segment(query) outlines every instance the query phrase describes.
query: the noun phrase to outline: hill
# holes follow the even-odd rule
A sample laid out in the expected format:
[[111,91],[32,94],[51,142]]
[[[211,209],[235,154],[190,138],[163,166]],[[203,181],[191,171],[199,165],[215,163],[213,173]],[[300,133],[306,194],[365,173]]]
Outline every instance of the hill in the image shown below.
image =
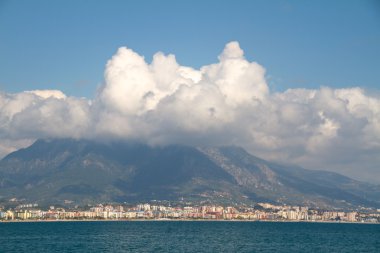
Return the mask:
[[254,156],[239,147],[212,147],[204,148],[175,145],[160,147],[151,147],[145,144],[130,142],[114,142],[105,144],[86,140],[54,139],[52,140],[38,140],[29,147],[12,153],[0,160],[0,199],[7,200],[14,198],[41,203],[55,203],[62,204],[68,201],[80,204],[106,202],[137,202],[154,200],[189,201],[199,203],[203,201],[231,204],[236,203],[251,203],[261,201],[276,203],[313,206],[321,208],[341,207],[346,208],[362,206],[380,207],[380,187],[355,180],[333,172],[307,170],[297,167],[287,166],[269,162]]

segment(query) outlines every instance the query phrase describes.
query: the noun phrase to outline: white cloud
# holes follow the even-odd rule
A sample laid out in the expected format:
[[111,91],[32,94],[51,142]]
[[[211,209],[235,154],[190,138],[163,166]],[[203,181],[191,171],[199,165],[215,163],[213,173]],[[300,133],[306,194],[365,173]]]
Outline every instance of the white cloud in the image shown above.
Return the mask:
[[[51,137],[68,137],[79,138],[85,135],[90,126],[89,121],[91,117],[89,101],[85,99],[81,99],[63,96],[63,93],[46,91],[37,94],[28,91],[16,94],[8,94],[0,93],[0,138],[18,140]],[[54,95],[48,96],[49,93]]]
[[27,91],[25,92],[30,93],[38,96],[45,99],[51,97],[59,99],[65,99],[66,97],[66,96],[62,91],[56,90],[33,90],[31,91]]
[[160,52],[155,54],[151,63],[147,63],[144,58],[129,48],[124,47],[119,49],[106,65],[104,85],[100,88],[95,98],[88,100],[82,98],[68,97],[60,91],[37,90],[11,94],[0,93],[0,151],[3,155],[25,143],[37,138],[52,137],[138,139],[153,144],[178,143],[192,145],[239,145],[264,158],[301,165],[308,168],[334,170],[365,180],[380,181],[379,155],[380,151],[380,97],[367,95],[361,88],[337,89],[326,87],[314,90],[306,89],[290,89],[281,93],[270,93],[265,77],[265,69],[257,63],[247,61],[244,57],[244,52],[236,41],[227,44],[217,63],[195,69],[178,64],[174,55],[166,55]]

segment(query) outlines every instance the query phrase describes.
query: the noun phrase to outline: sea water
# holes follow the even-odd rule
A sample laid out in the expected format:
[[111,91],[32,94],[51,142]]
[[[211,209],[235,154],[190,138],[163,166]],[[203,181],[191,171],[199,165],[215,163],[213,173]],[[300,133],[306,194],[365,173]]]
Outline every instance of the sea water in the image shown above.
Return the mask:
[[0,222],[0,252],[78,252],[82,253],[87,252],[356,252],[380,252],[380,225],[376,224],[322,223],[287,222],[245,222],[223,221],[101,221],[97,222],[83,221],[76,222]]

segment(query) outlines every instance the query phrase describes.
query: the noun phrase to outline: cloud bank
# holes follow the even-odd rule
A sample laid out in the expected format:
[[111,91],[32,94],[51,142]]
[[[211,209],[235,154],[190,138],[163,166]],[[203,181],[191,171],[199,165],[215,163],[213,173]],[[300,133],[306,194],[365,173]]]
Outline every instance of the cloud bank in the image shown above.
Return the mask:
[[151,63],[147,63],[143,57],[127,47],[121,47],[107,63],[104,76],[104,83],[93,99],[70,97],[57,90],[41,90],[27,91],[15,94],[0,93],[0,155],[4,155],[16,149],[27,145],[37,138],[81,138],[102,140],[125,139],[139,140],[154,145],[162,145],[174,143],[205,146],[216,145],[238,145],[259,156],[276,161],[301,165],[307,168],[337,171],[356,178],[380,183],[380,97],[368,94],[360,88],[334,89],[327,87],[316,89],[290,89],[281,93],[271,93],[266,82],[264,67],[255,62],[250,62],[245,59],[243,51],[237,42],[229,42],[219,56],[217,63],[204,66],[199,69],[178,65],[174,55],[166,55],[160,52],[155,54]]

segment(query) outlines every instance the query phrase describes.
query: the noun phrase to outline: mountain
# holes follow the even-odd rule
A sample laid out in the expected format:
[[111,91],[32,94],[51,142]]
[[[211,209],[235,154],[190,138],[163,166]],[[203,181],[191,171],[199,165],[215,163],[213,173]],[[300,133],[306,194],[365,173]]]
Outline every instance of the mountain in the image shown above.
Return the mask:
[[0,161],[0,199],[7,200],[14,198],[41,203],[58,203],[71,202],[83,204],[105,202],[136,202],[154,200],[182,200],[196,202],[207,201],[230,204],[237,203],[249,203],[265,201],[275,203],[305,205],[323,208],[340,207],[346,208],[359,206],[380,207],[380,187],[357,181],[333,172],[307,170],[297,167],[280,165],[255,157],[239,147],[223,147],[201,148],[177,145],[155,147],[133,142],[121,142],[103,143],[84,140],[55,139],[51,140],[38,140],[28,148],[21,149],[8,155]]

